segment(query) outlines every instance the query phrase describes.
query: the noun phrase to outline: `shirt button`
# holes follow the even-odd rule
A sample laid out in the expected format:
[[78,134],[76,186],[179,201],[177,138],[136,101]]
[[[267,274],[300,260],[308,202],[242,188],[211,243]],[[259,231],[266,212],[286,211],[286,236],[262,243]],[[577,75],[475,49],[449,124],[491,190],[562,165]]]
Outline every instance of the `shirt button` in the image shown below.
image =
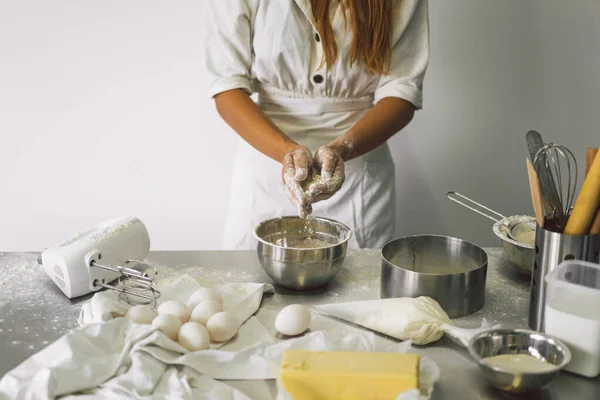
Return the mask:
[[321,75],[317,75],[313,76],[313,81],[318,84],[322,83],[324,80],[323,76]]
[[319,33],[316,33],[315,36],[315,40],[318,42],[320,42],[320,37]]

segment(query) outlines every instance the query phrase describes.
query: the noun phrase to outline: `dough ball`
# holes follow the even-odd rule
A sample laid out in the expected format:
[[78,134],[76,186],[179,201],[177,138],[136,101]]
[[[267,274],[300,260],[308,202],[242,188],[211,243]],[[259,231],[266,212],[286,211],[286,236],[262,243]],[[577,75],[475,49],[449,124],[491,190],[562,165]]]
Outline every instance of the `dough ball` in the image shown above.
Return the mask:
[[174,315],[180,319],[181,323],[185,323],[189,320],[190,314],[190,310],[182,301],[178,300],[168,300],[161,304],[158,308],[158,314],[169,314]]
[[201,288],[192,294],[188,302],[189,308],[193,309],[199,304],[204,302],[211,301],[218,303],[222,305],[223,303],[223,299],[220,293],[214,289],[206,288]]
[[176,341],[178,337],[178,333],[182,325],[180,320],[177,316],[170,314],[160,314],[152,320],[152,325],[156,326],[172,340]]
[[125,315],[128,318],[137,323],[144,324],[151,324],[153,320],[156,316],[156,312],[148,305],[135,305],[129,309]]
[[196,322],[187,322],[180,328],[178,340],[180,345],[191,351],[195,351],[204,350],[209,348],[210,340],[208,332],[205,327],[201,324]]
[[213,301],[207,301],[199,304],[195,306],[191,314],[190,321],[201,323],[202,325],[206,326],[207,322],[210,318],[217,313],[223,311],[223,308],[221,304]]
[[224,311],[216,314],[209,318],[206,325],[211,340],[217,342],[225,342],[232,338],[237,332],[239,326],[238,321],[234,314]]
[[282,309],[275,319],[275,327],[277,331],[284,335],[293,336],[301,334],[308,329],[311,321],[311,316],[310,312],[306,306],[298,304],[292,304],[294,305],[289,305]]

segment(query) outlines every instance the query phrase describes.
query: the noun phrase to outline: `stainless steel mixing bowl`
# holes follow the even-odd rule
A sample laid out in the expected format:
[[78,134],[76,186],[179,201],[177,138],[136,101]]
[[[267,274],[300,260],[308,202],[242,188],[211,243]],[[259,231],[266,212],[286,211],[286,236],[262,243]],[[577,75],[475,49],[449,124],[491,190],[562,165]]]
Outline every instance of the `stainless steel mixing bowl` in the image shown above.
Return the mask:
[[[571,353],[567,346],[553,337],[537,332],[519,329],[491,329],[480,333],[471,339],[467,349],[478,364],[487,380],[494,386],[504,391],[515,394],[544,389],[571,360]],[[503,354],[529,354],[556,367],[550,371],[541,373],[521,373],[491,365],[485,362],[485,358]]]
[[381,298],[428,296],[437,301],[450,318],[465,316],[478,310],[483,306],[484,302],[488,257],[486,252],[478,246],[460,239],[435,235],[418,235],[393,240],[382,248]]
[[[264,271],[279,285],[286,288],[297,290],[305,290],[317,288],[325,284],[335,276],[341,268],[346,254],[348,244],[353,232],[345,225],[336,221],[319,217],[312,217],[305,219],[289,216],[263,221],[256,226],[253,233],[258,242],[257,249],[258,258]],[[298,248],[315,245],[319,247]]]

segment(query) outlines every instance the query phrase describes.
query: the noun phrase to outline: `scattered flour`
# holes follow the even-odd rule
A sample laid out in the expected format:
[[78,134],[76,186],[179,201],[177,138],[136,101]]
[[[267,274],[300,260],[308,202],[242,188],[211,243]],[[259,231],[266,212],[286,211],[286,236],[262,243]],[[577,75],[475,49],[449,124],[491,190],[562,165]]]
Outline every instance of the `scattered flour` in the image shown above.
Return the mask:
[[5,253],[0,256],[0,316],[0,330],[3,334],[0,343],[10,344],[16,346],[23,346],[30,353],[38,351],[50,341],[54,341],[77,325],[76,321],[81,305],[81,301],[70,301],[47,276],[41,266],[37,264],[37,254],[29,253]]

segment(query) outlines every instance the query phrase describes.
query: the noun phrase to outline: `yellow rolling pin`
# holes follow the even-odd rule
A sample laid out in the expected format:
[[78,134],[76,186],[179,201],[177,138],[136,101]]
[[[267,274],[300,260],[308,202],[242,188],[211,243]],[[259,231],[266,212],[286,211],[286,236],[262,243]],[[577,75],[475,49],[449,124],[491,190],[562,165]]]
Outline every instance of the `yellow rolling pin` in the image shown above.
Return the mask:
[[[586,158],[586,177],[597,154],[600,149],[598,148],[588,148]],[[596,213],[591,226],[589,233],[593,235],[600,233],[600,206],[596,212]]]
[[586,234],[600,203],[600,157],[595,157],[593,162],[584,181],[581,191],[578,196],[572,213],[563,234],[572,235],[582,235]]

